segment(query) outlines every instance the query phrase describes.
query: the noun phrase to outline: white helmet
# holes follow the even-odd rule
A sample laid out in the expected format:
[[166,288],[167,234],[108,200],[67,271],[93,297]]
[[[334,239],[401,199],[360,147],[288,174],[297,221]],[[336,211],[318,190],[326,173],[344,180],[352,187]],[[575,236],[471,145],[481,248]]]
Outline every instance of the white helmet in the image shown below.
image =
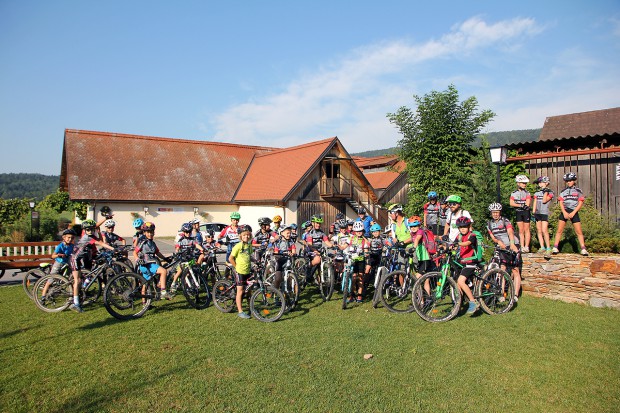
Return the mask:
[[522,175],[518,175],[515,177],[515,181],[518,183],[529,183],[529,179],[527,176],[520,174]]
[[502,206],[501,203],[499,203],[495,202],[495,203],[490,204],[488,208],[490,212],[495,211],[500,211],[502,210]]
[[355,221],[353,224],[353,226],[352,230],[355,231],[364,231],[364,226],[363,222],[359,221]]
[[114,220],[110,219],[109,219],[105,221],[103,225],[107,228],[115,227],[116,223]]
[[194,218],[192,219],[187,223],[194,225],[192,224],[200,223],[200,220],[196,218]]

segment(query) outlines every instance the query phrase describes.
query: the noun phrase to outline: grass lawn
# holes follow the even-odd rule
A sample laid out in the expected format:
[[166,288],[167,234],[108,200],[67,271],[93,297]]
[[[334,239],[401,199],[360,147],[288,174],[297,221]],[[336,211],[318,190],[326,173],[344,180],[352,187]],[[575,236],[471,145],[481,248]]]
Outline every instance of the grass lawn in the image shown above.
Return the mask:
[[[222,314],[212,306],[202,311],[190,309],[181,296],[170,302],[159,302],[141,319],[123,323],[111,318],[100,303],[80,315],[69,311],[51,315],[38,310],[18,286],[0,288],[0,412],[148,412],[185,411],[230,412],[457,412],[461,411],[516,412],[618,412],[620,404],[620,311],[593,308],[524,296],[515,310],[503,316],[463,316],[444,324],[428,324],[414,314],[398,315],[364,304],[342,312],[339,300],[323,304],[316,294],[302,296],[301,309],[272,324],[239,319],[233,314]],[[373,358],[366,361],[363,354],[372,352]]]

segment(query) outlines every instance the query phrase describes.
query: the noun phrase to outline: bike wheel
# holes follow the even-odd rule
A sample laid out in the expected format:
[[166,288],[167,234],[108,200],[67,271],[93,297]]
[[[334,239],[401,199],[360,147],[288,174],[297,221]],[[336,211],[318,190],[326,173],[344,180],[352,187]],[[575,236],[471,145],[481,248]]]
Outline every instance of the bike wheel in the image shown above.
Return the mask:
[[[386,275],[380,282],[380,299],[382,303],[390,312],[399,313],[409,313],[414,311],[413,305],[411,297],[412,283],[411,275],[401,270],[397,270]],[[401,282],[401,278],[404,280]]]
[[[87,289],[81,288],[80,293],[81,302],[83,306],[91,304],[97,301],[102,293],[102,285],[101,280],[98,276],[88,287]],[[85,274],[88,274],[88,271],[82,270],[81,276],[81,280],[83,280]]]
[[212,292],[212,298],[214,306],[220,311],[224,313],[231,313],[236,306],[235,298],[236,300],[236,288],[234,283],[229,280],[220,280],[215,283]]
[[373,308],[377,308],[378,305],[381,300],[381,290],[380,285],[382,280],[384,276],[388,274],[388,269],[384,266],[382,266],[377,269],[377,273],[375,278],[374,289],[373,299],[372,304]]
[[281,287],[286,300],[286,311],[288,312],[292,311],[295,307],[298,301],[299,297],[299,282],[297,276],[291,271],[286,271],[284,275],[284,279]]
[[191,275],[187,269],[181,274],[181,281],[184,295],[189,305],[196,309],[203,309],[208,307],[211,297],[206,279],[200,274]]
[[332,264],[326,263],[322,263],[322,270],[317,271],[317,275],[319,278],[319,285],[320,293],[324,301],[330,300],[334,290],[334,269]]
[[[73,301],[73,286],[71,280],[59,275],[55,274],[41,277],[34,285],[32,292],[34,301],[37,307],[42,311],[52,313],[62,311],[70,306]],[[45,299],[42,298],[45,289]]]
[[351,279],[350,275],[346,270],[342,275],[342,285],[341,283],[343,299],[342,300],[342,308],[343,310],[347,308],[348,301],[350,296],[351,296]]
[[514,298],[515,294],[513,281],[507,272],[497,268],[489,270],[482,274],[481,279],[477,281],[476,290],[475,294],[483,311],[490,315],[506,313],[512,309],[514,305]]
[[155,286],[150,282],[146,281],[141,275],[134,273],[121,273],[109,279],[103,293],[103,299],[104,305],[109,314],[120,320],[129,320],[141,317],[150,307],[152,299],[156,296]]
[[414,309],[419,316],[426,321],[431,322],[441,322],[450,320],[456,316],[460,308],[461,302],[461,294],[458,286],[452,277],[448,276],[445,278],[445,282],[442,286],[442,274],[439,272],[430,272],[425,274],[417,280],[413,288],[412,301]]
[[264,322],[273,322],[279,320],[284,313],[286,305],[284,296],[279,290],[272,286],[265,285],[263,290],[257,288],[252,295],[250,301],[250,310],[253,316],[258,320]]
[[25,292],[27,296],[31,299],[33,299],[33,292],[34,286],[39,279],[47,275],[45,272],[40,269],[36,268],[28,271],[23,279],[22,285]]

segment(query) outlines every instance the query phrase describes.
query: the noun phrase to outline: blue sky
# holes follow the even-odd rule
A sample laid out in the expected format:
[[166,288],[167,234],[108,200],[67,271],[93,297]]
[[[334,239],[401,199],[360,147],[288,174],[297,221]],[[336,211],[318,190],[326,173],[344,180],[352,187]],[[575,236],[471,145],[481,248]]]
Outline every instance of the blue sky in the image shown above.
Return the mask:
[[620,106],[620,1],[433,1],[233,1],[56,1],[0,0],[0,139],[4,148],[0,172],[32,172],[59,175],[64,128],[285,147],[338,135],[350,153],[394,146],[400,137],[385,115],[404,105],[414,107],[413,94],[422,95],[455,84],[462,99],[476,95],[481,109],[492,109],[497,115],[486,131],[539,128],[548,116]]

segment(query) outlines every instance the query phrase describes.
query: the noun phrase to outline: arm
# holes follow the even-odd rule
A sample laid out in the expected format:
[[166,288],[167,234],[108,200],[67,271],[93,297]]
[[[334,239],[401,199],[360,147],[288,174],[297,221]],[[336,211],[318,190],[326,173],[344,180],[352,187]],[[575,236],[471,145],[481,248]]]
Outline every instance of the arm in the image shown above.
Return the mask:
[[517,203],[516,203],[513,196],[512,197],[511,195],[509,204],[511,207],[518,208],[521,206]]
[[114,250],[115,248],[111,246],[104,242],[100,241],[94,241],[94,244],[97,246],[99,246],[109,250]]
[[[514,230],[512,226],[508,226],[507,228],[507,232],[509,237],[510,243],[510,249],[514,251],[514,252],[518,252],[518,249],[515,244],[514,239]],[[501,248],[507,249],[506,248],[505,244],[503,247],[500,245]]]

